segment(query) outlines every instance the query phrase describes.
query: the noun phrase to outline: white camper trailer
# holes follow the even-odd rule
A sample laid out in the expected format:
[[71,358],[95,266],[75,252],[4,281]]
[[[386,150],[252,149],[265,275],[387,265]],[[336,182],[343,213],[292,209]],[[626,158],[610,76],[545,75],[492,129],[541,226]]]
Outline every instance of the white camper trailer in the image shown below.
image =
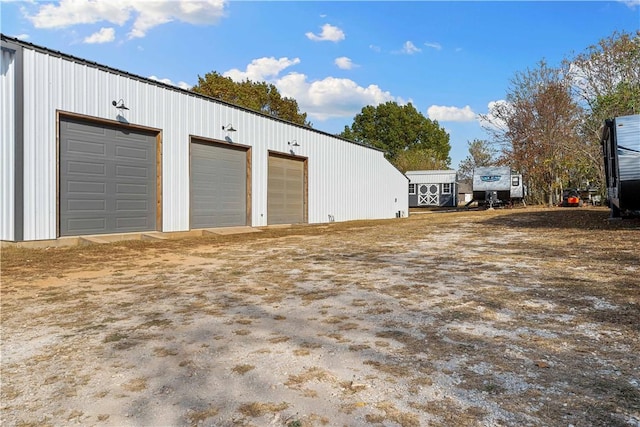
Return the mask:
[[474,169],[473,178],[473,200],[466,205],[469,205],[475,201],[480,206],[485,206],[492,207],[502,205],[508,205],[519,201],[523,201],[526,194],[526,188],[523,183],[521,174],[512,174],[510,167],[478,167]]

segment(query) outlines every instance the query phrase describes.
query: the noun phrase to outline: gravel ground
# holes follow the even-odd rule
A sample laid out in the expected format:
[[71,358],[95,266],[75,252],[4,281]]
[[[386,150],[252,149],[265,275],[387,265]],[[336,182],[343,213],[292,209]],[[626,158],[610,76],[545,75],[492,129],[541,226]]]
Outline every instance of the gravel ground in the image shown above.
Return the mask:
[[607,221],[607,210],[597,208],[525,209],[416,214],[407,219],[342,223],[272,229],[244,235],[157,242],[130,242],[49,250],[3,249],[2,257],[1,425],[6,426],[88,425],[103,426],[640,426],[640,220]]

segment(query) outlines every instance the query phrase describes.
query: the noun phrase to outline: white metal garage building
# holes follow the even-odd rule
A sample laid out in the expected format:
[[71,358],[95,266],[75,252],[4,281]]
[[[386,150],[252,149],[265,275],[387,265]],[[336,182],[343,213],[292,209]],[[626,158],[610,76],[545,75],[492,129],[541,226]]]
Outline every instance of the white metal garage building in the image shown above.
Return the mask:
[[408,212],[407,178],[386,161],[382,152],[318,131],[260,114],[181,89],[2,35],[0,85],[2,108],[0,128],[0,241],[48,240],[66,236],[152,231],[170,232],[215,227],[308,223],[362,219],[392,218]]

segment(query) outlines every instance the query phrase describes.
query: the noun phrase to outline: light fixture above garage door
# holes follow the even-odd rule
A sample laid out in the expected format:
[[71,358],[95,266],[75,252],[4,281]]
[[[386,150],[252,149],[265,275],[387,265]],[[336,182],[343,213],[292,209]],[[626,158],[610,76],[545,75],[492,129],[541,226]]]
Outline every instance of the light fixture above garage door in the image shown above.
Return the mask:
[[128,110],[130,109],[125,106],[123,99],[118,100],[120,101],[112,101],[112,105],[116,108],[120,110]]

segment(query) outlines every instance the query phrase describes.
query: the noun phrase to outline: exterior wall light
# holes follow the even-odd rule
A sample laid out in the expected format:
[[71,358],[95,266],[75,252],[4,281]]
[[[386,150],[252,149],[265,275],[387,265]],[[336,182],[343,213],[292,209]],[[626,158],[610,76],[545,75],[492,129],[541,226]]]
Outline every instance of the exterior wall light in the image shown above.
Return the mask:
[[128,110],[130,109],[125,106],[123,99],[118,100],[120,101],[112,101],[112,105],[116,108],[120,110]]

